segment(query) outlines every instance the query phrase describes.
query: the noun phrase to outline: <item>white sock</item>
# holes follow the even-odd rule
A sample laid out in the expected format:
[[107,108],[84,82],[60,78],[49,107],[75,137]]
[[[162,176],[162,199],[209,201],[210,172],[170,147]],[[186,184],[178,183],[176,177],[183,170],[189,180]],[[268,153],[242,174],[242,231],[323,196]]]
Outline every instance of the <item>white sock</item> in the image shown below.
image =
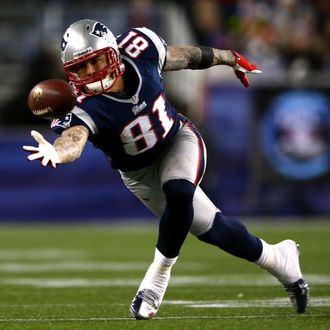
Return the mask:
[[155,250],[154,259],[153,263],[155,263],[159,265],[161,267],[166,268],[170,268],[170,270],[175,263],[176,263],[178,257],[173,258],[169,258],[165,257],[157,248]]
[[176,261],[178,257],[172,258],[166,258],[156,247],[155,251],[153,263],[149,267],[142,282],[141,282],[140,286],[138,290],[139,291],[146,288],[151,289],[157,292],[162,296],[164,293],[167,287],[171,272],[171,270]]
[[268,269],[266,270],[275,268],[276,264],[275,252],[274,249],[273,245],[269,244],[263,240],[261,239],[262,244],[263,248],[261,255],[257,261],[255,263],[261,267],[266,269]]

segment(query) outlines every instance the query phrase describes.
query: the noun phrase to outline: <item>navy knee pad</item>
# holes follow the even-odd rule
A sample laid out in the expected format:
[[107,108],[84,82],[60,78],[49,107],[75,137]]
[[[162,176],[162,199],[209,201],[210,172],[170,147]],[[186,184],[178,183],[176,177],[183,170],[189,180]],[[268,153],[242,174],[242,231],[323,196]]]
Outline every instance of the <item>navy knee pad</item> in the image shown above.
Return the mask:
[[195,190],[195,188],[194,184],[187,180],[181,179],[174,179],[165,183],[162,188],[165,195],[165,198],[168,203],[178,203],[176,204],[183,203],[188,203],[192,202]]

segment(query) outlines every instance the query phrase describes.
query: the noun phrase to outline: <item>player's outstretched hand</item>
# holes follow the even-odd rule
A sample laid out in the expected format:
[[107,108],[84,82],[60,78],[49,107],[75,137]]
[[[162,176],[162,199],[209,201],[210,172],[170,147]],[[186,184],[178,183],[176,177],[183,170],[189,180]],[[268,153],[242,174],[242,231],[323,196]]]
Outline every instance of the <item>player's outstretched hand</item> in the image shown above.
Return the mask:
[[236,61],[234,66],[232,67],[237,77],[242,83],[245,87],[249,87],[250,83],[248,78],[245,73],[254,73],[254,74],[258,73],[262,73],[262,71],[258,68],[256,64],[251,63],[243,56],[235,51],[231,51],[235,57]]
[[23,146],[23,150],[27,151],[32,153],[26,158],[31,161],[36,160],[40,160],[43,166],[47,166],[48,164],[55,168],[56,168],[56,164],[60,163],[60,159],[58,154],[55,149],[54,146],[44,139],[44,137],[38,132],[34,130],[31,131],[31,136],[39,143],[38,147],[30,146]]

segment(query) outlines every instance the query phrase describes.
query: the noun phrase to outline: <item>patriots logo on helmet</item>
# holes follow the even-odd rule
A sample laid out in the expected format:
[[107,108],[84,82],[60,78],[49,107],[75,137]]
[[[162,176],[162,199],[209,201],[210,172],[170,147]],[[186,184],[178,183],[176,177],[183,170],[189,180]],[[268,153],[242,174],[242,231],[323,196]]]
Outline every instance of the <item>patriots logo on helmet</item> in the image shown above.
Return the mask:
[[91,34],[96,36],[97,37],[102,38],[106,33],[107,35],[107,27],[103,24],[99,22],[95,24],[92,32],[91,33]]

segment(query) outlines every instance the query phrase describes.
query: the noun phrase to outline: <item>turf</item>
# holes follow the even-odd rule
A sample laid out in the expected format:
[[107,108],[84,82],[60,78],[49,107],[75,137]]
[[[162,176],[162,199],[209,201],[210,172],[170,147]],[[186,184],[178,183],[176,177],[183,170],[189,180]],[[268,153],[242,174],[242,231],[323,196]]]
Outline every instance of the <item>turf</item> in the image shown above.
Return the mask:
[[305,314],[299,315],[294,312],[281,286],[263,270],[245,261],[232,257],[213,247],[203,244],[193,237],[189,236],[181,252],[180,258],[172,273],[172,279],[163,303],[155,319],[147,321],[135,321],[128,316],[129,304],[152,258],[157,229],[155,224],[137,222],[120,225],[30,225],[2,226],[0,232],[0,329],[121,329],[258,329],[330,329],[330,258],[329,245],[330,221],[318,222],[311,219],[303,222],[273,222],[247,223],[250,231],[272,243],[287,238],[297,240],[301,246],[301,265],[311,288],[310,306]]

